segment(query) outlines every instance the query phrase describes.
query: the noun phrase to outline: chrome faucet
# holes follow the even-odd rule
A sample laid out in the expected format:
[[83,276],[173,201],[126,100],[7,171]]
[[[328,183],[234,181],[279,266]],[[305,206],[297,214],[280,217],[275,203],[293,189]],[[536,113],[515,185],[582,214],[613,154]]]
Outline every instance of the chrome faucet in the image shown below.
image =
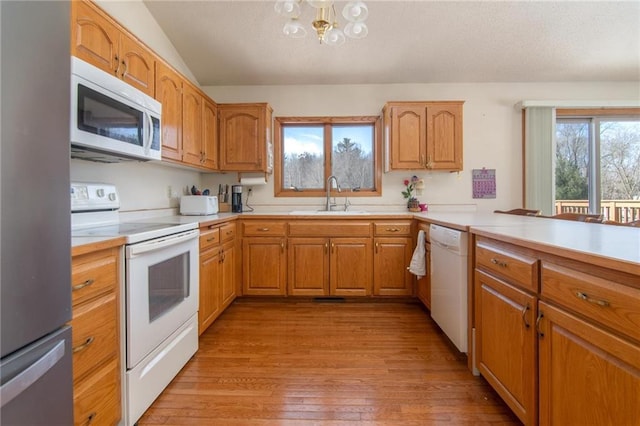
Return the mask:
[[336,207],[336,203],[331,203],[330,200],[331,182],[334,181],[338,192],[341,192],[341,189],[337,180],[336,176],[332,175],[327,179],[327,184],[326,205],[326,211],[331,211],[332,207]]

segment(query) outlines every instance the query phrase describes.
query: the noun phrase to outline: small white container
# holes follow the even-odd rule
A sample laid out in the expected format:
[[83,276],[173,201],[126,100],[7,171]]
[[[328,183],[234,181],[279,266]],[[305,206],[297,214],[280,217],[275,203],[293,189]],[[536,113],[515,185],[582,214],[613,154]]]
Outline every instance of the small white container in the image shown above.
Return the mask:
[[210,196],[193,195],[189,196],[182,196],[180,199],[180,215],[210,215],[218,213],[219,209],[217,196]]

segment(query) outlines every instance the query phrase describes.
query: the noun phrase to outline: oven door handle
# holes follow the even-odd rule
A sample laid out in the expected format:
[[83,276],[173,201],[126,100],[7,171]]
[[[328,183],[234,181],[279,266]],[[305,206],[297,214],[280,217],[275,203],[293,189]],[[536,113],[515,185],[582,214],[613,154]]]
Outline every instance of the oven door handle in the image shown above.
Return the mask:
[[127,257],[132,258],[138,255],[172,246],[197,238],[199,234],[199,230],[190,231],[170,236],[150,241],[132,245],[127,248]]

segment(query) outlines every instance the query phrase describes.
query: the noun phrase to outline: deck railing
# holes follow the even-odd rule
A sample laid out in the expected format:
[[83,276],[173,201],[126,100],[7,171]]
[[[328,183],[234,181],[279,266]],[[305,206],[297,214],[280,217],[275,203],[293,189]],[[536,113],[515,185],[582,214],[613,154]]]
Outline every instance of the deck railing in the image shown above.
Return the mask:
[[[610,220],[618,222],[627,222],[640,220],[640,200],[603,200],[601,203],[601,213],[605,220]],[[556,214],[563,213],[577,213],[588,214],[588,200],[556,200],[555,205]]]

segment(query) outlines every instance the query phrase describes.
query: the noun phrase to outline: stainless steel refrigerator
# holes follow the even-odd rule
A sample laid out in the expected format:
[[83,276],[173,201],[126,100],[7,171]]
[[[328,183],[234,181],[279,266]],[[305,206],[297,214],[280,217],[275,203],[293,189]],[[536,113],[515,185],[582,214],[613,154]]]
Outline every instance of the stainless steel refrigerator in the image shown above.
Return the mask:
[[0,422],[1,426],[18,425],[72,425],[73,419],[71,329],[65,325],[71,318],[70,273],[70,200],[69,165],[70,51],[70,4],[66,1],[2,1],[0,5],[0,45],[1,63],[0,86],[1,109],[0,194],[0,255],[1,259],[0,282],[0,376],[1,382],[0,405]]

